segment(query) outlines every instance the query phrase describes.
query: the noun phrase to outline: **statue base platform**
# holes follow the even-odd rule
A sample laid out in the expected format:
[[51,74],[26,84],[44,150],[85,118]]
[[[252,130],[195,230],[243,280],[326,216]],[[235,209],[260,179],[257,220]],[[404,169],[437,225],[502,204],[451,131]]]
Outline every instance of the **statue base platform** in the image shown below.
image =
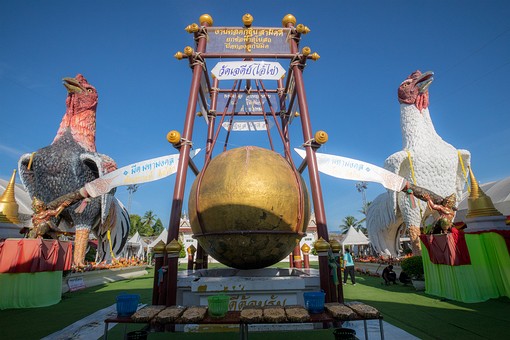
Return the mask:
[[[177,290],[177,304],[186,306],[199,305],[208,306],[208,296],[219,294],[225,294],[230,296],[229,311],[239,311],[248,306],[256,306],[260,307],[273,306],[304,305],[303,291],[320,291],[320,282],[319,271],[315,269],[279,268],[267,268],[252,270],[241,270],[230,268],[207,269],[192,271],[180,271],[178,275]],[[183,331],[200,331],[201,325],[191,325],[184,327]],[[285,327],[285,325],[257,325],[258,330],[268,330],[268,327]],[[305,329],[313,329],[313,324],[304,324]],[[295,325],[289,325],[289,329],[295,329]]]

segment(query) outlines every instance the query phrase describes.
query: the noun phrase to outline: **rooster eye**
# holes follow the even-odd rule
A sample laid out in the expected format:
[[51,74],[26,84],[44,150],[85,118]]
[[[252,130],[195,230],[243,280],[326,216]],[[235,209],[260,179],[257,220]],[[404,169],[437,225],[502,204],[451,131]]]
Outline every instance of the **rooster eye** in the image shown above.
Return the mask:
[[94,91],[91,89],[87,89],[88,92],[91,93]]

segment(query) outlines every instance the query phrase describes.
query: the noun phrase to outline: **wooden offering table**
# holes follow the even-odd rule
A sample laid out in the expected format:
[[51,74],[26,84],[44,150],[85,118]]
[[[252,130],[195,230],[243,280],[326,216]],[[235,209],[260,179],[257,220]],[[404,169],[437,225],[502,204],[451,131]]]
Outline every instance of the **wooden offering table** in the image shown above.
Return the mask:
[[[105,320],[104,340],[107,340],[109,324],[114,323],[146,324],[148,329],[155,332],[173,330],[175,325],[198,324],[202,325],[211,324],[226,324],[239,325],[240,340],[244,340],[248,339],[248,335],[249,325],[260,324],[271,324],[267,320],[263,320],[255,322],[247,322],[241,319],[241,311],[228,311],[224,317],[212,317],[207,313],[200,321],[192,322],[188,322],[178,318],[173,321],[163,324],[156,322],[154,318],[148,321],[147,320],[139,321],[130,317],[124,317],[110,318]],[[305,323],[322,324],[322,328],[327,328],[334,327],[342,322],[351,321],[364,321],[365,340],[368,338],[367,320],[379,320],[380,336],[384,340],[383,317],[379,315],[368,317],[363,317],[359,315],[353,315],[347,319],[334,317],[330,312],[326,311],[316,314],[310,314],[310,318],[306,321],[300,323]],[[287,320],[279,324],[296,324],[299,322],[294,322]]]

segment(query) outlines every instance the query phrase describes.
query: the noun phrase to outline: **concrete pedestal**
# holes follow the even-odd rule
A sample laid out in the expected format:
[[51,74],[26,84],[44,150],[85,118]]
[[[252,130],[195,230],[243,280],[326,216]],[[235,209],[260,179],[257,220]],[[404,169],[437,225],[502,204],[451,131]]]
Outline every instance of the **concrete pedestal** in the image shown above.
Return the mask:
[[[222,269],[206,269],[194,271],[180,271],[178,276],[177,291],[177,304],[187,306],[197,305],[208,306],[207,298],[212,295],[223,294],[230,296],[229,311],[240,311],[246,306],[256,306],[260,307],[273,306],[304,305],[303,292],[308,291],[320,291],[319,271],[315,269],[266,268],[254,270],[239,270],[230,268]],[[282,328],[282,325],[260,325],[260,330],[278,326]],[[200,327],[196,325],[187,327],[191,331],[198,331]],[[313,324],[307,324],[308,329],[313,328]]]

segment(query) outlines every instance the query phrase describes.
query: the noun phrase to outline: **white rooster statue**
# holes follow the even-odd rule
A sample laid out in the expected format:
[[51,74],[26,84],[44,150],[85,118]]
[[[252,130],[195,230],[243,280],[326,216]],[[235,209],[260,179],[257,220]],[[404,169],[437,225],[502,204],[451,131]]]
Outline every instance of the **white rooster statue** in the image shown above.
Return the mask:
[[[470,152],[466,150],[459,150],[443,140],[436,132],[431,119],[428,107],[429,103],[429,97],[428,88],[433,80],[433,73],[416,71],[402,82],[398,90],[398,99],[400,103],[400,114],[403,146],[403,150],[395,153],[386,159],[384,168],[405,178],[411,183],[429,190],[441,196],[445,197],[454,193],[459,198],[466,182],[465,172],[470,164]],[[378,196],[368,207],[366,220],[369,237],[376,251],[389,256],[398,256],[399,250],[399,238],[404,232],[405,228],[409,228],[412,250],[414,255],[421,255],[421,249],[419,241],[420,228],[430,215],[436,214],[428,208],[426,202],[415,200],[414,208],[409,196],[402,192],[389,191]]]

